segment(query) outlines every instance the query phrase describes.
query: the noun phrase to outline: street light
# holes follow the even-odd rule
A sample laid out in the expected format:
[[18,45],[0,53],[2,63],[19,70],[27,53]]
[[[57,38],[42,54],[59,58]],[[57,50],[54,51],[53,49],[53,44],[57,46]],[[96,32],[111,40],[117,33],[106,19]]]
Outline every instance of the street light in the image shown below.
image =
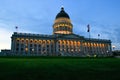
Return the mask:
[[112,45],[114,46],[112,46],[114,52],[116,46]]
[[34,49],[32,49],[33,54],[34,53]]

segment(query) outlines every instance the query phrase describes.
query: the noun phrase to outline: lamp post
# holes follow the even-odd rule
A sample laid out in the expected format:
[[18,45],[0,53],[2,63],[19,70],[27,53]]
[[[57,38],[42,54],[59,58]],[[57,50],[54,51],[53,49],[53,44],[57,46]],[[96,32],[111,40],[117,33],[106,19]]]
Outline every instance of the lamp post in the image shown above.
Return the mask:
[[32,48],[32,54],[34,54],[34,48]]
[[98,36],[98,40],[100,36],[100,35],[99,33]]
[[116,46],[113,45],[112,47],[113,51],[115,50]]

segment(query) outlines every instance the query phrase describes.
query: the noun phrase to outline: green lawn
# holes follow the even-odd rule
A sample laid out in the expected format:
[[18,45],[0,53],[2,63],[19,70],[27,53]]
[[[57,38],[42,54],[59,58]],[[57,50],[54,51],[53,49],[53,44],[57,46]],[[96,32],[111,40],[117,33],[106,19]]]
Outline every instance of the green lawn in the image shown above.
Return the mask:
[[120,59],[116,58],[87,58],[63,57],[11,57],[5,58],[0,57],[0,80],[120,80]]

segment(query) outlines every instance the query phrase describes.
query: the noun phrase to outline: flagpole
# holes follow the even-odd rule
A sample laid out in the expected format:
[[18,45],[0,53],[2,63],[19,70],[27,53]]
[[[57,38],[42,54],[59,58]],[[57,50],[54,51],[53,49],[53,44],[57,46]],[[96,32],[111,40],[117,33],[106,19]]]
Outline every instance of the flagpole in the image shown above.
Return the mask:
[[89,34],[89,41],[90,39],[90,25],[88,24],[87,26],[88,30],[87,31]]
[[92,52],[91,49],[91,41],[90,30],[90,25],[88,24],[87,26],[88,30],[87,31],[89,34],[89,39],[90,49],[88,53],[89,57],[91,52]]
[[89,32],[89,42],[91,37],[90,34],[90,30]]
[[[89,39],[90,47],[90,51],[91,51],[91,41],[90,30],[89,33]],[[90,53],[91,53],[91,52],[90,52]]]

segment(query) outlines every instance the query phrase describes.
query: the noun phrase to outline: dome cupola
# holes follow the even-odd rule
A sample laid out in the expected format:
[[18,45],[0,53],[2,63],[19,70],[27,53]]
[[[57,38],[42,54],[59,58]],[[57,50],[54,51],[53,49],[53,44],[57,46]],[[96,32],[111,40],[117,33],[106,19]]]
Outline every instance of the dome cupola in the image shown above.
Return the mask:
[[62,7],[60,12],[57,14],[56,19],[59,18],[64,17],[70,19],[69,15],[65,12],[63,7]]
[[62,6],[61,10],[56,16],[53,26],[53,34],[72,34],[73,32],[72,27],[73,29],[73,26],[70,19],[69,15],[65,12],[64,8]]

